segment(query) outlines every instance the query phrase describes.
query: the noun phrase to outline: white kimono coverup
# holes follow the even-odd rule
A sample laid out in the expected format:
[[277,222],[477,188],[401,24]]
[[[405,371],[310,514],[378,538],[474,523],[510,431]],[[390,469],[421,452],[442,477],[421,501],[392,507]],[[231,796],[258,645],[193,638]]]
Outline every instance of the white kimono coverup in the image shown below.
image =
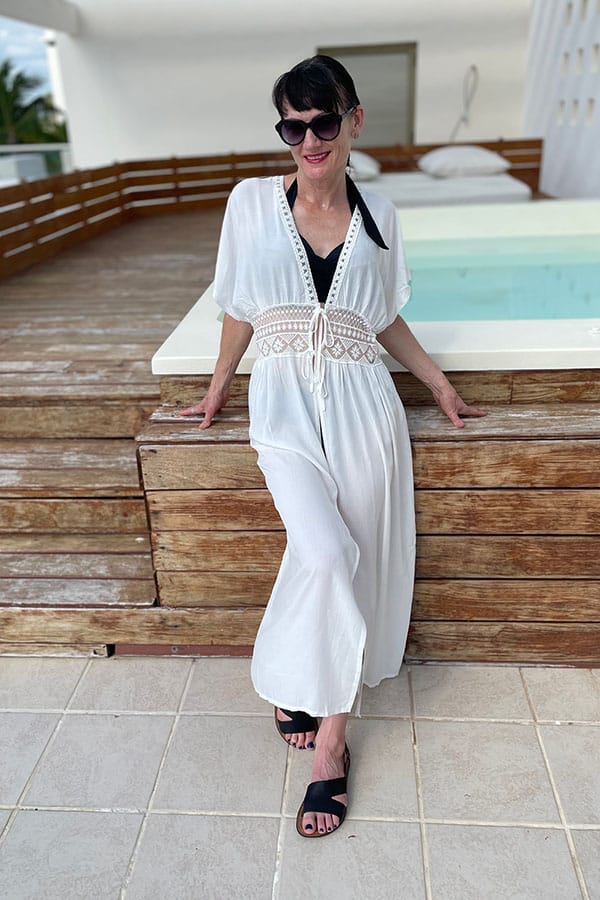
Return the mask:
[[391,324],[411,294],[395,208],[383,196],[361,192],[390,250],[379,248],[365,232],[359,207],[355,207],[325,306],[319,304],[306,253],[287,200],[282,176],[248,179],[238,184],[230,195],[223,224],[214,282],[215,301],[233,318],[252,323],[259,355],[252,371],[249,390],[250,440],[287,533],[287,548],[256,639],[251,670],[255,691],[273,705],[322,717],[350,711],[362,682],[371,687],[399,672],[405,648],[413,590],[415,538],[411,452],[404,411],[389,372],[381,359],[376,336]]

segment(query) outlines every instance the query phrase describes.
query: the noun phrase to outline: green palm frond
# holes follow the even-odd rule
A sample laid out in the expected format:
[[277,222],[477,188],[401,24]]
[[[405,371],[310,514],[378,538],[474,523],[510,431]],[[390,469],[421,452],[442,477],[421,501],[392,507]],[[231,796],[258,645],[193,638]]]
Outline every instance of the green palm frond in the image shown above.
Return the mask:
[[61,142],[66,140],[66,128],[61,119],[60,113],[54,106],[50,96],[38,95],[31,98],[31,93],[41,86],[42,79],[18,70],[10,59],[6,59],[0,63],[0,142],[5,144],[46,142],[51,141]]

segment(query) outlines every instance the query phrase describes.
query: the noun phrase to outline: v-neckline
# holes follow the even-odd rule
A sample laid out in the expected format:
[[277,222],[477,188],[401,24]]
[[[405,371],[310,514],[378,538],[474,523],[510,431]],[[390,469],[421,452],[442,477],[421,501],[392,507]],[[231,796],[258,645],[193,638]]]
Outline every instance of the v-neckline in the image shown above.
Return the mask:
[[284,180],[285,176],[276,176],[275,185],[281,214],[299,266],[306,293],[312,305],[328,307],[334,304],[339,292],[347,266],[361,226],[362,218],[358,205],[354,209],[348,229],[336,266],[331,284],[324,304],[320,304],[309,262],[308,255],[288,202],[285,191]]

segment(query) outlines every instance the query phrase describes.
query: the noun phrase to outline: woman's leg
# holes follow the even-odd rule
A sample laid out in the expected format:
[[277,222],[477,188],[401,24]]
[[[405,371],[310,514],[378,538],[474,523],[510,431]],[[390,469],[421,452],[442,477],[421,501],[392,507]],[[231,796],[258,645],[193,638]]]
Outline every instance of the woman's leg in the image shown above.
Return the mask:
[[[346,727],[348,714],[344,713],[327,717],[322,720],[316,740],[316,747],[311,777],[311,782],[333,779],[344,776],[344,755]],[[336,815],[315,813],[306,813],[302,818],[302,828],[307,834],[322,833],[334,830],[339,825],[339,819]],[[347,806],[347,794],[343,793],[332,798]]]
[[276,581],[256,638],[251,670],[254,687],[260,695],[275,706],[288,710],[301,710],[314,717],[324,717],[351,709],[359,684],[366,627],[355,598],[353,583],[359,556],[358,549],[338,509],[336,485],[331,476],[310,460],[295,452],[259,447],[259,464],[287,532],[287,544]]

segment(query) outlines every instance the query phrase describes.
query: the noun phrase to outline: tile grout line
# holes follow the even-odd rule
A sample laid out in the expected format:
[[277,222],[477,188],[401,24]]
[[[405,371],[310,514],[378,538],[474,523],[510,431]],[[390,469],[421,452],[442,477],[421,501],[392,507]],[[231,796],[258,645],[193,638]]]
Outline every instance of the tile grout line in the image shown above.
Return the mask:
[[[177,715],[181,718],[222,717],[257,719],[270,718],[269,713],[213,711],[201,711],[169,709],[155,710],[107,708],[96,709],[74,708],[69,709],[29,707],[18,708],[17,707],[0,708],[0,714],[27,714],[75,716],[80,715],[94,716],[119,715],[156,717]],[[476,722],[496,724],[512,724],[531,725],[536,721],[540,724],[561,725],[582,725],[592,727],[600,727],[600,721],[594,720],[565,719],[561,720],[540,718],[536,720],[529,718],[457,716],[453,717],[416,715],[366,714],[360,718],[369,721],[404,721],[445,722],[467,723]]]
[[[363,816],[348,816],[346,821],[353,822],[416,824],[449,825],[489,828],[520,828],[565,831],[561,822],[534,822],[526,820],[487,820],[448,818],[397,816]],[[294,820],[295,814],[287,814],[262,812],[258,813],[221,810],[217,811],[212,810],[168,809],[153,808],[149,811],[153,817],[174,815],[192,817],[213,817],[251,819],[258,818]],[[21,804],[19,808],[25,811],[76,812],[105,814],[112,813],[123,815],[140,814],[145,812],[144,808],[89,807],[29,805]],[[569,827],[574,830],[595,832],[600,831],[600,824],[573,823]],[[0,807],[0,811],[11,811],[13,807],[6,805]]]
[[407,677],[411,715],[411,724],[413,758],[416,786],[420,834],[421,838],[422,860],[424,883],[426,900],[432,900],[428,839],[424,815],[423,787],[421,777],[420,756],[415,725],[416,719],[416,706],[412,681],[412,673],[409,666]]
[[14,805],[13,809],[0,833],[0,846],[4,842],[10,831],[18,814],[23,808],[27,808],[21,802],[29,790],[32,781],[40,767],[43,759],[55,741],[62,724],[65,718],[65,714],[69,705],[72,701],[79,686],[93,662],[93,658],[89,658],[79,675],[63,709],[58,711],[58,719],[53,729],[39,755]]
[[282,794],[279,817],[280,821],[277,839],[275,862],[273,877],[271,900],[278,900],[280,893],[281,871],[283,851],[283,836],[286,819],[284,813],[284,808],[288,793],[289,785],[291,777],[291,747],[286,748],[286,759]]
[[119,896],[121,900],[125,900],[130,881],[134,870],[142,840],[146,830],[148,820],[152,810],[152,804],[165,763],[167,755],[171,746],[180,716],[181,709],[187,695],[195,669],[194,660],[192,660],[179,702],[163,752],[157,771],[152,789],[142,819],[136,840],[130,856],[127,868],[122,882]]
[[528,702],[534,718],[534,726],[538,742],[547,772],[567,842],[572,862],[583,900],[590,900],[583,872],[578,857],[573,837],[569,828],[558,790],[551,768],[549,759],[545,749],[534,703],[529,691],[527,682],[520,667],[519,672]]

